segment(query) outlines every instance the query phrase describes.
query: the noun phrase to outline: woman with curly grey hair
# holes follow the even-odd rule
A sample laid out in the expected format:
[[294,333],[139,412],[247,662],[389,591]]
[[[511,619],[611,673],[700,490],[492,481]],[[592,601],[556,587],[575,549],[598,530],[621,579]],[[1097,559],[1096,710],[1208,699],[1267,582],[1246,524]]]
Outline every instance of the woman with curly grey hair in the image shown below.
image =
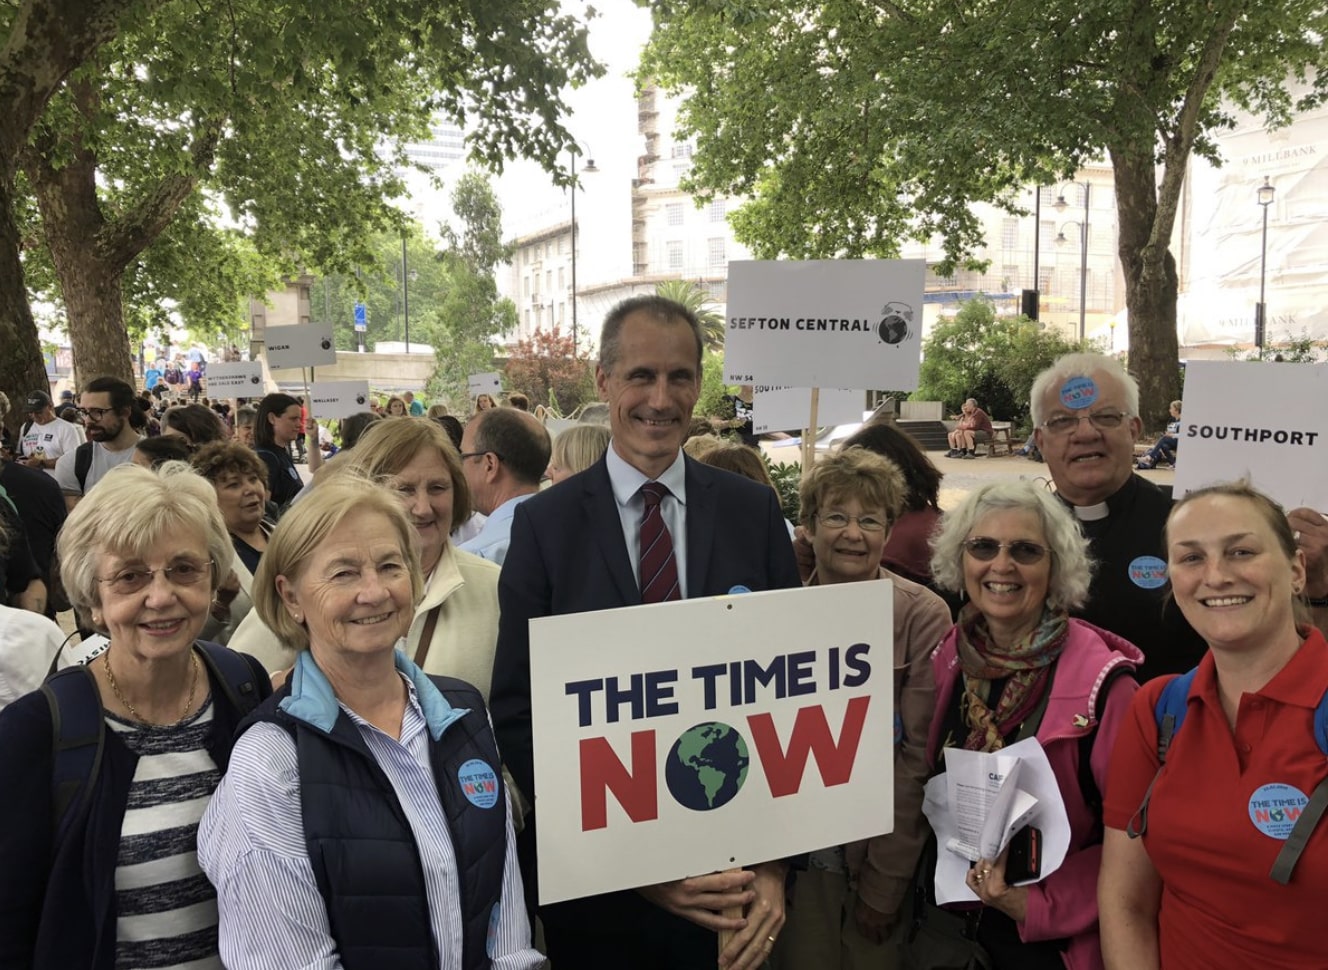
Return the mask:
[[1040,742],[1056,775],[1071,830],[1070,849],[1061,867],[1043,878],[1006,880],[1007,854],[977,861],[967,876],[972,902],[951,914],[987,953],[994,968],[1099,970],[1103,965],[1098,936],[1095,888],[1102,850],[1101,792],[1114,739],[1138,687],[1132,675],[1143,654],[1129,642],[1067,614],[1086,600],[1092,567],[1087,544],[1069,510],[1044,488],[1025,481],[991,483],[972,492],[960,507],[946,515],[933,543],[932,580],[967,597],[956,624],[933,657],[937,702],[927,752],[934,771],[943,771],[946,748],[991,752],[1032,736]]

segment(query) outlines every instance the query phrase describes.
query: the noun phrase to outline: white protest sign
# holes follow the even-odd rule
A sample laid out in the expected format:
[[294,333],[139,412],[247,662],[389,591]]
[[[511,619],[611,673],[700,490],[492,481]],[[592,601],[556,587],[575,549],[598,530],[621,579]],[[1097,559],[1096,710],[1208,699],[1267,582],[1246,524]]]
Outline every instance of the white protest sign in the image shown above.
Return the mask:
[[531,622],[532,723],[539,825],[539,898],[548,903],[743,866],[883,834],[893,825],[893,669],[891,588],[883,580],[701,599],[537,619]]
[[355,414],[369,410],[369,390],[368,381],[335,381],[313,382],[310,387],[311,406],[310,411],[315,418],[330,419],[343,419]]
[[213,397],[263,397],[262,361],[256,361],[210,363],[207,368],[206,376],[209,395]]
[[[753,434],[779,431],[805,429],[810,417],[811,388],[771,387],[756,385],[753,390]],[[866,396],[864,390],[820,389],[817,420],[820,427],[862,422]]]
[[271,369],[284,369],[311,367],[336,364],[336,355],[332,324],[312,323],[293,326],[271,327],[266,330],[264,353]]
[[549,434],[551,439],[556,439],[560,434],[569,429],[576,426],[579,422],[571,419],[555,418],[546,418],[544,422],[544,427]]
[[732,261],[729,266],[725,353],[725,382],[738,384],[775,383],[799,387],[911,390],[917,387],[921,348],[925,261],[844,260],[840,261]]
[[481,394],[489,394],[496,398],[501,392],[501,375],[496,372],[468,375],[468,393],[472,400]]
[[1192,361],[1187,364],[1174,484],[1176,496],[1214,482],[1245,478],[1287,508],[1305,506],[1328,511],[1328,411],[1321,405],[1328,400],[1328,364],[1301,364],[1218,361]]

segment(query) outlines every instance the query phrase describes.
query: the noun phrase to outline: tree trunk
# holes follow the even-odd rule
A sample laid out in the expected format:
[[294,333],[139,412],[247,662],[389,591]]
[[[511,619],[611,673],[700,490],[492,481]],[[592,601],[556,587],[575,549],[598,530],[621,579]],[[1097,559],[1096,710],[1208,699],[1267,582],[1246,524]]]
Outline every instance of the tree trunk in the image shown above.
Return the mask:
[[14,186],[11,179],[0,177],[0,349],[0,389],[9,397],[10,407],[4,421],[15,432],[23,421],[22,400],[32,390],[49,390],[49,382],[40,349],[40,340],[27,298],[22,264],[20,258],[20,238],[14,218]]
[[45,237],[60,283],[66,312],[76,380],[79,386],[96,377],[110,376],[134,383],[127,331],[124,324],[121,282],[124,265],[116,254],[106,253],[107,226],[97,197],[95,158],[80,145],[60,168],[52,166],[36,151],[29,152],[24,165],[37,197]]
[[1119,229],[1118,252],[1126,284],[1129,338],[1128,367],[1140,387],[1140,415],[1146,430],[1160,430],[1166,425],[1168,404],[1178,396],[1179,386],[1177,320],[1178,277],[1175,260],[1165,241],[1153,241],[1158,209],[1155,166],[1150,144],[1142,150],[1112,148],[1111,157],[1114,169]]

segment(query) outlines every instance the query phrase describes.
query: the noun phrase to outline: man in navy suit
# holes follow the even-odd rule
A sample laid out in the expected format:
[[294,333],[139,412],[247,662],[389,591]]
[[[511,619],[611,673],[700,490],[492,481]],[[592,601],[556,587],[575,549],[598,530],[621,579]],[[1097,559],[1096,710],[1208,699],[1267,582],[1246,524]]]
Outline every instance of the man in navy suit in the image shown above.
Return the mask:
[[[720,595],[739,587],[756,591],[799,586],[796,563],[775,492],[766,487],[687,459],[681,451],[700,392],[702,340],[696,317],[682,305],[653,295],[623,301],[609,313],[603,327],[596,378],[599,397],[609,405],[612,441],[604,460],[518,506],[499,586],[501,616],[490,703],[500,749],[518,787],[527,797],[535,795],[532,751],[528,622],[535,617],[618,608],[642,603],[640,533],[646,502],[640,487],[654,481],[667,488],[658,506],[674,547],[680,597]],[[739,872],[719,873],[542,907],[540,911],[553,966],[590,970],[712,970],[716,965],[716,930],[736,931],[720,962],[727,970],[750,970],[763,964],[783,923],[785,863],[772,861]],[[533,891],[534,813],[521,839],[528,891]],[[723,910],[741,906],[744,918],[724,917]]]

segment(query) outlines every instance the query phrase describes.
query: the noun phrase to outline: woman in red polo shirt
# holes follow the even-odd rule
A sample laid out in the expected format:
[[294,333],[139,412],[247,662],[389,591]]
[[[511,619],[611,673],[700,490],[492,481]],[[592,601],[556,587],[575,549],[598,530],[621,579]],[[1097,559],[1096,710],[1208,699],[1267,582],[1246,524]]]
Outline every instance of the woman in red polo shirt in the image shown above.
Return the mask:
[[1328,824],[1314,831],[1288,878],[1283,851],[1295,820],[1328,774],[1328,762],[1313,736],[1314,711],[1328,687],[1328,645],[1319,630],[1297,623],[1306,577],[1305,558],[1280,506],[1243,483],[1216,485],[1191,493],[1174,507],[1164,532],[1175,604],[1210,646],[1186,695],[1184,719],[1160,771],[1158,701],[1168,680],[1154,680],[1138,692],[1113,754],[1104,814],[1107,827],[1099,888],[1102,944],[1108,970],[1277,967],[1281,970],[1323,968],[1328,955],[1323,933],[1323,900],[1328,894]]

